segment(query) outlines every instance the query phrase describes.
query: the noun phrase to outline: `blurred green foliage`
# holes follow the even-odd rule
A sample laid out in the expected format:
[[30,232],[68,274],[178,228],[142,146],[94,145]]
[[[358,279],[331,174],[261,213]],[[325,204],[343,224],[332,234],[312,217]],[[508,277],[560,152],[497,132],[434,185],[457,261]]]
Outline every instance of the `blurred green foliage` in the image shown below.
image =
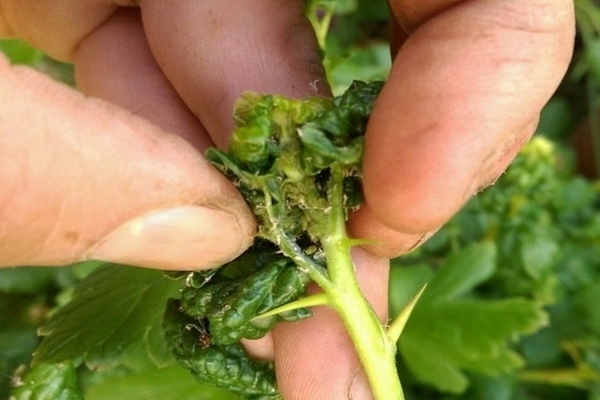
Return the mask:
[[[414,314],[400,343],[402,361],[414,379],[412,390],[415,399],[488,399],[488,393],[497,392],[493,398],[509,400],[560,399],[593,399],[600,383],[600,324],[598,308],[600,273],[600,184],[575,176],[567,166],[557,145],[541,137],[536,137],[524,148],[505,174],[497,183],[475,198],[424,246],[411,254],[395,261],[390,286],[392,312],[401,308],[407,299],[396,292],[414,292],[426,275],[433,282],[454,269],[465,275],[460,282],[466,283],[478,274],[483,276],[463,294],[464,300],[474,305],[463,312],[426,312]],[[459,357],[445,358],[454,366],[467,373],[460,382],[447,372],[436,377],[415,368],[411,359],[414,355],[403,348],[405,340],[423,345],[437,357],[459,350]],[[517,321],[510,320],[543,311],[545,318],[538,314],[538,324],[515,335],[507,335],[514,356],[512,364],[480,355],[466,363],[461,360],[483,344],[497,357],[502,356],[499,349],[493,350],[493,333],[519,325]],[[484,306],[499,303],[515,302],[505,309],[484,312]],[[470,253],[472,260],[459,267],[455,263]],[[428,330],[411,331],[412,325],[430,326]],[[458,385],[466,378],[472,385]],[[439,389],[441,393],[433,394],[431,387]],[[451,307],[450,297],[443,306]],[[432,345],[431,337],[439,336]],[[488,253],[493,250],[493,259]]]
[[[594,146],[600,150],[600,126],[595,117],[600,97],[600,6],[593,0],[575,0],[579,32],[572,65],[562,85],[542,112],[538,133],[553,141],[536,140],[528,146],[497,184],[472,200],[452,221],[418,251],[394,262],[390,284],[390,314],[397,314],[424,282],[430,282],[430,292],[420,301],[400,343],[399,368],[409,399],[428,400],[600,400],[600,243],[600,184],[575,175],[576,155],[568,144],[581,119],[591,114]],[[26,384],[13,393],[19,398],[48,398],[26,382],[35,375],[69,394],[73,385],[72,374],[77,372],[79,389],[90,399],[228,399],[232,396],[216,389],[200,388],[188,373],[175,366],[164,349],[164,340],[157,334],[151,314],[163,314],[159,298],[178,285],[160,275],[122,268],[113,280],[107,280],[106,266],[87,264],[56,269],[30,268],[0,270],[0,398],[8,398],[11,384]],[[323,58],[334,93],[339,94],[354,80],[377,80],[386,78],[391,64],[388,47],[388,9],[384,0],[307,0],[313,23],[322,33]],[[65,346],[61,357],[112,366],[92,373],[84,363],[52,368],[43,363],[33,372],[26,372],[33,350],[39,345],[37,330],[53,312],[68,318],[53,329],[65,329],[72,308],[89,322],[88,331],[75,328],[78,334],[117,339],[119,354],[109,347],[97,347],[98,342],[73,337],[73,345]],[[31,66],[67,84],[73,84],[72,67],[54,61],[20,41],[0,41],[0,49],[12,62]],[[84,302],[75,293],[95,281],[101,283],[93,288],[107,290],[106,299],[125,288],[133,294],[124,305],[137,304],[124,320],[115,307],[102,307],[102,303]],[[116,334],[109,323],[98,329],[94,323],[103,318],[127,327]],[[148,294],[143,288],[163,288]],[[74,287],[85,278],[83,286]]]

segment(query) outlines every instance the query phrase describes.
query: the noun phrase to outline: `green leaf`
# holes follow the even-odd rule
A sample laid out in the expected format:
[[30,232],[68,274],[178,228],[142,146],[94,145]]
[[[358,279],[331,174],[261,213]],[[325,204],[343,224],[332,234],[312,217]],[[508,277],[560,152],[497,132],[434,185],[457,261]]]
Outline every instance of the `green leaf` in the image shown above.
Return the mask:
[[402,355],[410,369],[415,375],[420,382],[431,385],[436,389],[443,392],[458,393],[463,393],[468,386],[469,381],[467,377],[452,360],[448,360],[436,354],[437,349],[430,349],[425,347],[428,343],[424,341],[421,343],[417,340],[413,340],[410,335],[408,328],[402,339],[400,348]]
[[459,252],[455,253],[449,255],[443,266],[437,273],[433,281],[429,285],[423,301],[430,301],[433,299],[443,301],[451,299],[466,293],[481,283],[489,279],[494,272],[496,265],[496,247],[490,242],[484,242],[469,246]]
[[96,270],[77,286],[69,303],[59,309],[40,330],[43,340],[35,353],[34,364],[61,362],[67,360],[85,361],[90,368],[106,367],[117,364],[128,354],[142,344],[151,330],[160,329],[163,311],[168,297],[176,291],[180,283],[166,278],[159,271],[108,264]]
[[553,140],[559,140],[567,138],[577,124],[577,119],[573,110],[572,109],[572,105],[566,96],[562,97],[556,96],[546,104],[546,105],[542,110],[540,117],[540,122],[538,125],[537,132]]
[[334,65],[331,72],[331,79],[332,89],[335,94],[341,94],[351,85],[353,81],[358,80],[369,82],[374,81],[381,81],[386,79],[389,73],[391,65],[391,60],[389,56],[389,44],[384,42],[371,45],[366,47],[364,46],[351,50],[352,54]]
[[116,379],[110,379],[97,385],[91,386],[85,393],[85,400],[146,400],[150,399],[171,400],[236,400],[240,398],[228,391],[210,386],[199,384],[186,369],[178,367],[169,367],[169,368],[150,370]]
[[596,38],[596,39],[589,41],[586,45],[584,54],[585,58],[588,63],[588,73],[592,76],[595,81],[600,82],[600,39]]
[[37,342],[37,338],[35,334],[35,330],[31,327],[11,327],[3,326],[3,328],[0,332],[0,358],[15,359],[21,360],[25,359],[28,354],[26,353],[34,349]]
[[14,374],[14,370],[20,365],[29,362],[30,356],[36,346],[38,341],[34,327],[21,327],[11,326],[9,321],[4,320],[0,314],[0,398],[8,398],[10,391],[11,381]]
[[417,292],[426,284],[432,280],[435,273],[432,267],[425,263],[421,263],[414,265],[409,268],[400,264],[399,260],[397,259],[392,261],[392,265],[390,277],[389,300],[391,315],[396,315],[402,311]]
[[469,380],[463,370],[480,374],[495,375],[510,372],[523,365],[522,359],[510,346],[511,342],[521,335],[532,333],[547,323],[547,316],[538,305],[525,299],[515,298],[491,301],[479,300],[475,298],[461,298],[490,277],[495,269],[495,247],[488,242],[472,245],[450,256],[434,277],[422,298],[417,304],[399,342],[399,348],[404,361],[418,380],[442,391],[460,394],[466,390]]
[[598,299],[600,299],[600,287],[596,281],[595,283],[586,287],[580,288],[579,292],[575,296],[576,303],[584,313],[584,321],[582,321],[591,331],[600,336],[600,307],[598,307]]
[[17,384],[11,395],[11,399],[18,400],[80,400],[84,398],[80,395],[77,383],[77,376],[75,368],[72,363],[63,363],[59,364],[40,364],[29,371]]
[[174,362],[174,357],[166,342],[165,337],[164,330],[161,323],[151,326],[145,339],[145,352],[151,362],[158,368],[163,368],[173,364]]
[[525,271],[533,278],[539,280],[544,276],[553,265],[553,262],[556,258],[558,251],[558,243],[551,238],[540,235],[523,235],[519,255]]
[[12,268],[0,269],[0,292],[9,293],[39,293],[46,287],[52,284],[57,274],[56,269],[43,267],[20,267],[18,268]]

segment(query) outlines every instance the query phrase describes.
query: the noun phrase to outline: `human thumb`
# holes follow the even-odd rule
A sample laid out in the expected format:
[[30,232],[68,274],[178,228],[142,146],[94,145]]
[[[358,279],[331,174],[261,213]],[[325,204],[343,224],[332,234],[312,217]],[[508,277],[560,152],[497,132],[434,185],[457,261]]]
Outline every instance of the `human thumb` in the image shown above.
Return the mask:
[[96,259],[162,269],[197,269],[214,267],[238,255],[250,244],[255,227],[253,218],[236,189],[187,142],[116,106],[100,100],[88,98],[30,69],[10,66],[5,59],[0,58],[0,208],[0,266],[33,265],[62,265],[89,259]]

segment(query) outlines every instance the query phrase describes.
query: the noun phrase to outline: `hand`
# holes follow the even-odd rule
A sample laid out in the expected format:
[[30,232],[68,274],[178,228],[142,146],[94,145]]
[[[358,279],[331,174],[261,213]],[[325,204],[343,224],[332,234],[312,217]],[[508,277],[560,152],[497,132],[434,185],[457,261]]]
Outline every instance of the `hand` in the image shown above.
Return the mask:
[[363,172],[366,203],[351,221],[351,231],[355,236],[376,239],[382,244],[368,247],[372,253],[390,257],[403,253],[422,242],[439,228],[475,194],[494,182],[505,169],[521,147],[535,131],[541,109],[556,89],[568,66],[573,46],[575,24],[572,0],[508,1],[504,0],[465,1],[453,0],[389,0],[394,17],[392,24],[392,52],[395,56],[391,73],[374,110],[368,130]]
[[[303,1],[253,0],[235,2],[183,0],[175,2],[156,0],[139,1],[139,8],[120,8],[132,2],[115,2],[113,6],[98,0],[63,0],[48,2],[33,0],[0,0],[0,34],[22,37],[56,59],[74,63],[78,86],[86,96],[64,87],[31,70],[0,61],[0,130],[0,265],[59,265],[90,258],[169,269],[209,268],[237,255],[249,244],[256,227],[243,201],[235,189],[205,161],[201,154],[207,146],[225,146],[232,127],[231,116],[234,101],[244,89],[298,96],[329,95],[310,26],[304,18]],[[276,359],[279,370],[278,380],[287,399],[345,398],[348,386],[358,370],[358,360],[335,315],[319,308],[314,319],[304,324],[284,325],[262,341],[249,343],[247,348],[255,354]],[[373,279],[365,279],[373,302],[384,319],[387,301],[385,294],[386,274],[379,274]],[[364,279],[376,270],[385,271],[386,261],[359,254],[357,258]],[[304,354],[293,343],[304,342],[311,332],[320,332],[319,345]],[[352,390],[357,393],[366,391],[365,381],[355,380]],[[328,367],[315,382],[311,374],[323,365]]]
[[[204,256],[197,243],[207,241],[206,248],[217,248],[211,263],[234,256],[246,246],[254,227],[242,201],[227,183],[218,178],[195,149],[227,143],[232,102],[244,88],[300,96],[314,94],[309,84],[323,78],[300,1],[282,5],[278,0],[237,2],[235,9],[223,1],[139,1],[146,34],[142,31],[138,12],[106,6],[106,2],[64,0],[47,5],[32,1],[1,2],[5,29],[31,41],[55,58],[75,62],[78,84],[83,92],[112,102],[86,98],[56,85],[30,71],[3,66],[0,75],[0,102],[11,106],[0,110],[0,160],[11,160],[8,168],[0,168],[0,180],[11,183],[0,190],[0,214],[7,223],[0,232],[0,258],[5,264],[33,263],[62,264],[88,256],[143,265],[158,258],[155,267],[199,267]],[[568,2],[549,1],[524,4],[507,2],[463,3],[456,6],[441,1],[393,3],[396,48],[403,44],[370,125],[365,165],[367,206],[352,218],[351,227],[355,235],[382,239],[386,245],[371,250],[387,255],[396,254],[414,245],[426,231],[443,223],[466,199],[467,178],[480,169],[481,162],[493,153],[491,147],[527,129],[521,121],[533,118],[556,85],[567,63],[573,23]],[[355,398],[368,398],[365,382],[356,376],[356,360],[336,316],[327,310],[318,309],[314,318],[299,324],[278,326],[271,339],[249,346],[253,351],[276,358],[281,388],[287,399],[346,398],[349,387]],[[384,319],[387,299],[381,288],[387,285],[386,262],[356,250],[357,271],[367,296]],[[172,217],[178,214],[188,221],[188,204],[204,204],[204,213],[217,208],[235,228],[222,221],[222,230],[185,236],[196,221],[183,228]],[[126,222],[168,208],[176,212],[152,218],[149,227]],[[506,94],[506,89],[522,83],[524,92],[515,97]],[[118,248],[98,245],[112,235]],[[505,61],[506,72],[496,77],[498,60]],[[524,18],[530,25],[528,32],[516,29]],[[226,249],[220,248],[228,237],[239,237]],[[385,190],[390,184],[400,190],[391,197]],[[465,150],[473,157],[464,172]],[[122,254],[132,241],[139,250]],[[439,116],[434,126],[428,126],[431,113]],[[514,34],[526,43],[514,45]],[[479,39],[480,32],[488,32],[487,40]],[[34,259],[18,259],[34,252]],[[126,107],[143,120],[115,105]],[[389,171],[403,171],[390,178]],[[177,252],[191,250],[177,259]],[[482,53],[494,60],[480,58]]]

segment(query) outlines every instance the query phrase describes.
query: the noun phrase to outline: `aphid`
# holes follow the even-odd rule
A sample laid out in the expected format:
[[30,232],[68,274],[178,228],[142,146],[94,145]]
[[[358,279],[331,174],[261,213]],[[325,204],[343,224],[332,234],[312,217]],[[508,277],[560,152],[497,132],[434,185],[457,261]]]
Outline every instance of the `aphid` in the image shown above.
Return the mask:
[[199,335],[198,338],[197,344],[200,345],[201,349],[206,349],[210,347],[212,343],[211,337],[209,332],[206,326],[204,319],[198,321],[198,324],[186,324],[185,329],[189,331],[193,329],[197,331]]

